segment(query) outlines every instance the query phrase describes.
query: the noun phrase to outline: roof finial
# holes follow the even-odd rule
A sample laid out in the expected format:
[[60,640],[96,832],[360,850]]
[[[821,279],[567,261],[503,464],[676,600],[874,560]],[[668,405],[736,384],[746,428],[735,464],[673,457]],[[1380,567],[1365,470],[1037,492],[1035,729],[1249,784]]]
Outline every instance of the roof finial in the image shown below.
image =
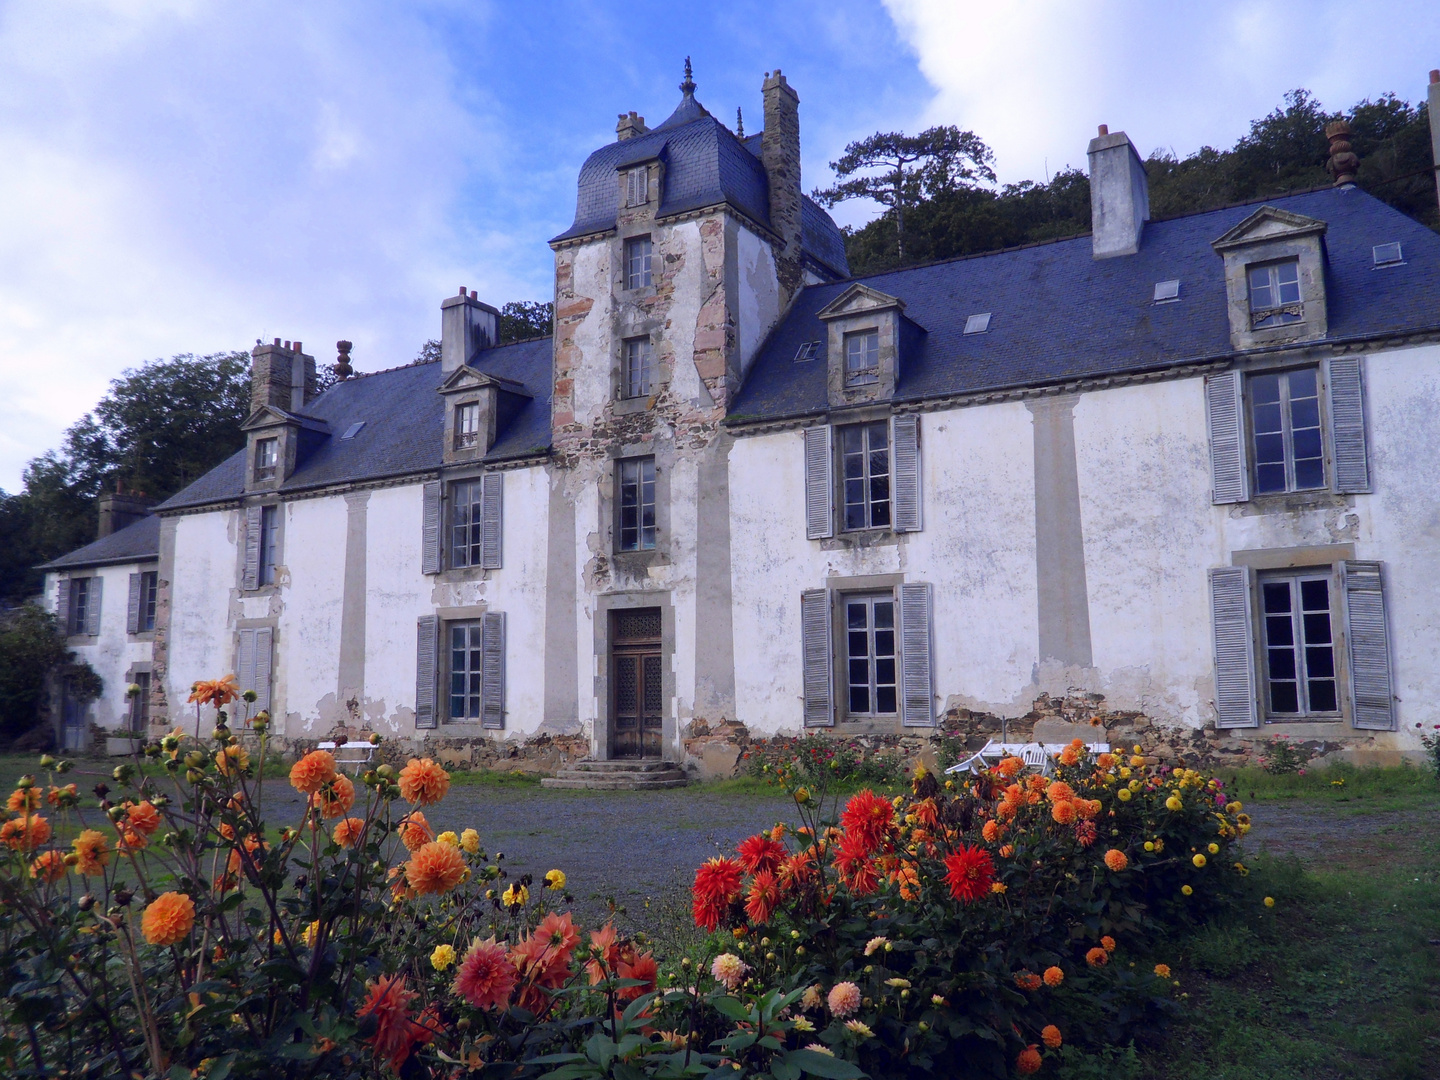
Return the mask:
[[685,60],[684,75],[684,79],[680,86],[683,94],[687,97],[692,97],[694,93],[696,86],[692,76],[692,71],[691,60],[688,55]]
[[737,126],[736,131],[737,137],[743,139],[744,137],[743,117],[741,108],[737,106]]

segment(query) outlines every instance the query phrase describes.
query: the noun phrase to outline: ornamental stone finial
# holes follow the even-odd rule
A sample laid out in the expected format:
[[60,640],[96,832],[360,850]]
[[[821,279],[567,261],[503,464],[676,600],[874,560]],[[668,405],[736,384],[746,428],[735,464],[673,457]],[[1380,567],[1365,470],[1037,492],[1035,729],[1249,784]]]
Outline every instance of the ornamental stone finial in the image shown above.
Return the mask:
[[737,126],[736,131],[737,137],[743,139],[744,135],[743,116],[741,107],[737,107]]
[[337,377],[342,381],[347,379],[354,373],[350,361],[350,352],[353,346],[351,341],[341,340],[337,343],[337,359],[333,369]]
[[1335,178],[1334,183],[1338,187],[1355,183],[1359,160],[1349,140],[1351,132],[1350,126],[1345,120],[1339,120],[1326,125],[1325,134],[1329,142],[1329,150],[1330,156],[1325,166],[1327,171]]
[[685,60],[684,71],[684,79],[680,85],[683,94],[687,97],[692,97],[696,88],[692,73],[691,59],[688,55]]

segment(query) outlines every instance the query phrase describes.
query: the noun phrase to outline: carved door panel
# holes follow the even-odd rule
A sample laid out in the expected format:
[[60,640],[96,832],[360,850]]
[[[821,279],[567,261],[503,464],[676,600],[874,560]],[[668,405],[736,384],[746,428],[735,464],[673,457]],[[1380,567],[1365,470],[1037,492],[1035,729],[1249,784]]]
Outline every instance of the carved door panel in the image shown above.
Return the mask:
[[663,668],[660,640],[661,617],[658,608],[615,611],[613,618],[611,677],[612,695],[610,748],[612,758],[662,757]]

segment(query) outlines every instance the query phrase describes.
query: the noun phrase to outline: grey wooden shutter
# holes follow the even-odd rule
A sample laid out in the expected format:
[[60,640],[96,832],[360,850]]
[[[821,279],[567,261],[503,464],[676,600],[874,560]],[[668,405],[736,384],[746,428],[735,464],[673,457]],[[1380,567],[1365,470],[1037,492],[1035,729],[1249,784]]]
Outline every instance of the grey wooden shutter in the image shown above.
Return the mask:
[[442,503],[442,489],[439,481],[424,483],[422,493],[422,574],[438,574],[441,568],[440,547]]
[[830,592],[824,589],[803,591],[801,601],[804,706],[804,722],[806,726],[829,726],[834,724]]
[[900,586],[900,634],[902,690],[902,725],[907,726],[934,726],[931,612],[931,590],[928,583],[907,583]]
[[922,503],[920,485],[919,435],[919,416],[912,414],[894,417],[893,422],[893,465],[894,501],[893,527],[896,532],[919,531],[922,527]]
[[73,633],[71,605],[71,581],[67,578],[62,578],[57,583],[56,615],[64,634],[68,635]]
[[1379,562],[1347,560],[1340,563],[1345,607],[1345,625],[1350,668],[1350,689],[1353,706],[1353,725],[1357,728],[1392,731],[1395,727],[1395,713],[1381,566]]
[[242,589],[253,591],[259,587],[259,570],[263,512],[263,508],[259,506],[246,507],[245,517],[244,556]]
[[258,697],[253,707],[255,713],[262,711],[269,712],[271,708],[271,688],[273,657],[273,629],[268,626],[254,630],[254,689]]
[[235,670],[237,684],[242,692],[248,690],[256,690],[257,700],[251,715],[260,712],[258,697],[259,692],[255,684],[256,666],[256,629],[243,628],[238,631],[237,652]]
[[85,633],[92,637],[99,636],[102,605],[103,579],[99,575],[91,576],[87,596]]
[[140,606],[142,587],[142,574],[129,574],[129,590],[127,610],[127,633],[134,634],[139,633],[140,615]]
[[481,714],[482,727],[496,729],[504,728],[505,690],[505,613],[486,612],[481,619],[482,669]]
[[488,472],[483,475],[481,483],[482,555],[481,566],[485,569],[497,569],[502,567],[503,522],[502,516],[503,504],[503,472]]
[[1217,728],[1254,727],[1259,723],[1256,688],[1255,650],[1252,633],[1251,573],[1248,567],[1223,567],[1209,570],[1209,577],[1215,669]]
[[1334,470],[1334,490],[1339,493],[1365,493],[1371,491],[1366,445],[1363,378],[1360,358],[1340,358],[1329,360],[1327,378],[1331,451]]
[[1250,496],[1243,407],[1243,379],[1240,372],[1233,371],[1205,377],[1206,406],[1212,474],[1212,502],[1217,505],[1248,501]]
[[417,624],[416,706],[416,728],[435,728],[437,724],[436,698],[437,694],[437,663],[439,620],[435,615],[418,617]]
[[834,475],[832,463],[831,430],[829,426],[822,426],[804,430],[805,464],[805,495],[806,533],[808,539],[828,538],[834,536]]

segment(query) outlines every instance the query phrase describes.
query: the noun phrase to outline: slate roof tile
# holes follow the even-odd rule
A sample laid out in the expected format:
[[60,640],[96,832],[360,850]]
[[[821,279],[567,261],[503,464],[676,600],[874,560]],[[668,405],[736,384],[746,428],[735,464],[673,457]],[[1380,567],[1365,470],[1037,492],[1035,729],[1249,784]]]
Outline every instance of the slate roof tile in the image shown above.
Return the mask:
[[41,570],[56,570],[81,568],[158,559],[160,519],[152,513],[107,536],[40,566]]

